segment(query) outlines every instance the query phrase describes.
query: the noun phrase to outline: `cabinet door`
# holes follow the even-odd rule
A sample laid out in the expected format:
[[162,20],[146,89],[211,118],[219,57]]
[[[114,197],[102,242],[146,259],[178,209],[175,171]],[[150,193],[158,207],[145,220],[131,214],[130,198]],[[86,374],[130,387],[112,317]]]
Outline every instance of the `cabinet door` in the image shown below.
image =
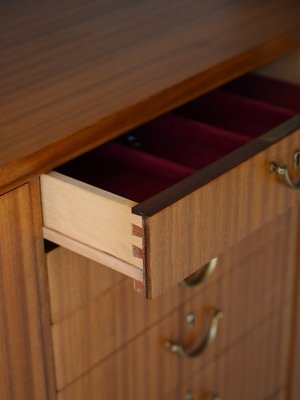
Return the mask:
[[0,400],[44,400],[54,398],[54,386],[50,372],[51,370],[50,341],[47,332],[50,336],[50,318],[46,312],[47,304],[45,297],[46,287],[43,277],[43,263],[41,225],[39,205],[38,187],[27,184],[0,197]]

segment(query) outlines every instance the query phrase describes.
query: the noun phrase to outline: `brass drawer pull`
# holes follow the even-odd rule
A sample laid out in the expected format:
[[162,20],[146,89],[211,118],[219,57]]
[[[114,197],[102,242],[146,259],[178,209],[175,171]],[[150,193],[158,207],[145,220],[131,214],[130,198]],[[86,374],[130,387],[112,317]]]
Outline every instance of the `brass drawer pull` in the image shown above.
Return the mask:
[[[286,165],[280,165],[273,161],[273,162],[270,163],[269,167],[269,171],[271,172],[275,172],[278,176],[283,177],[283,178],[285,182],[288,187],[294,190],[300,190],[300,183],[296,184],[292,182],[288,168]],[[293,161],[295,169],[300,167],[300,151],[296,151],[293,156]]]
[[184,280],[179,284],[184,287],[194,287],[204,282],[208,277],[212,275],[218,264],[218,259],[219,258],[215,257],[204,266],[201,271],[196,277],[194,280],[189,280],[188,278]]
[[[206,395],[203,400],[221,400],[219,396],[217,394],[213,393],[210,393]],[[188,393],[187,395],[186,393],[185,400],[195,400],[195,398],[193,394],[192,393]]]
[[165,341],[165,347],[169,350],[177,355],[182,358],[193,358],[202,354],[214,340],[217,334],[219,325],[219,321],[223,318],[223,312],[219,310],[215,309],[209,312],[209,314],[212,319],[207,336],[202,340],[198,346],[194,347],[194,346],[190,349],[185,350],[181,344],[170,341]]

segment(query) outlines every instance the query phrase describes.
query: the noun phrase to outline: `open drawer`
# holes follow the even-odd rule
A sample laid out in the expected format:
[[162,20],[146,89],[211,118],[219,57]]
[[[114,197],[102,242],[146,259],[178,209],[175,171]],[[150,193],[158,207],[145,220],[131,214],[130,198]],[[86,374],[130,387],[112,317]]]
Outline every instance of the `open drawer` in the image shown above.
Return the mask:
[[104,145],[80,157],[41,177],[41,187],[44,223],[44,237],[49,240],[119,271],[133,278],[135,282],[135,288],[149,298],[155,297],[195,272],[204,264],[293,205],[300,198],[296,190],[291,190],[284,181],[288,176],[277,176],[283,169],[270,170],[270,163],[287,164],[289,178],[296,179],[300,158],[295,152],[300,149],[300,87],[260,76],[250,75],[241,78],[137,129],[115,141]]

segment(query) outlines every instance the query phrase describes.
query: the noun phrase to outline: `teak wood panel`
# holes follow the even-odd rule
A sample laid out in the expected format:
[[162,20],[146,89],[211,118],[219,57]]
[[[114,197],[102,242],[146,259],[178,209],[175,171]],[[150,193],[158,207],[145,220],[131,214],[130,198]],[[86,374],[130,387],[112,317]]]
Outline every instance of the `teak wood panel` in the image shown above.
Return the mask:
[[94,298],[102,294],[115,286],[120,282],[126,279],[123,275],[97,263],[61,247],[58,247],[46,254],[51,306],[51,319],[54,324],[71,314],[78,309],[88,304]]
[[288,362],[289,343],[291,326],[291,316],[290,309],[286,309],[286,311],[266,321],[254,332],[242,339],[236,346],[232,348],[226,353],[218,358],[203,371],[198,372],[185,382],[182,382],[176,390],[169,395],[165,397],[165,400],[184,400],[187,393],[192,393],[194,396],[194,400],[207,400],[206,396],[210,393],[218,394],[220,399],[241,400],[257,400],[286,399],[287,379],[286,373]]
[[286,400],[286,392],[287,391],[284,390],[280,391],[270,396],[266,399],[264,400]]
[[[274,312],[280,312],[282,304],[291,303],[295,260],[293,249],[295,242],[291,234],[285,230],[250,254],[244,255],[243,251],[246,247],[246,243],[240,246],[239,253],[235,250],[232,254],[239,254],[239,259],[231,259],[232,265],[224,265],[225,269],[224,275],[193,295],[188,289],[177,287],[152,303],[144,301],[134,294],[129,281],[119,284],[112,290],[96,298],[86,307],[53,326],[53,340],[58,389],[60,390],[94,367],[102,361],[104,365],[98,370],[105,368],[107,356],[115,357],[112,353],[167,315],[173,313],[162,324],[165,339],[182,340],[189,344],[198,340],[199,333],[207,328],[207,310],[213,306],[224,310],[225,318],[221,323],[220,336],[203,359],[190,363],[193,369],[199,366],[199,362],[204,364],[231,346],[245,334],[253,329]],[[162,363],[168,362],[168,354],[153,337],[148,344],[150,353],[155,354],[156,363],[145,364],[144,368],[155,369]],[[185,327],[185,315],[194,310],[198,316],[195,328],[191,331]],[[166,365],[171,375],[180,365],[175,363],[173,367]],[[177,307],[191,295],[194,296],[183,306]],[[289,223],[289,229],[294,229],[290,214]],[[133,377],[138,373],[135,369],[129,372]],[[259,235],[251,239],[257,244]],[[129,344],[128,349],[134,348],[135,344]],[[222,259],[220,259],[220,270],[222,269]],[[152,328],[159,333],[160,328]],[[185,366],[189,372],[189,362]],[[118,299],[123,300],[118,305]],[[147,331],[146,335],[153,335]]]
[[[209,350],[201,358],[181,360],[175,355],[167,351],[163,346],[164,341],[178,335],[178,340],[182,339],[183,333],[185,323],[185,317],[191,310],[189,302],[186,307],[182,307],[159,324],[152,328],[115,354],[96,367],[92,369],[58,393],[58,400],[83,400],[87,398],[91,400],[98,398],[99,393],[106,398],[115,398],[119,400],[127,399],[136,400],[140,399],[155,400],[166,395],[177,387],[179,382],[185,382],[191,375],[204,373],[209,365],[218,363],[223,354],[225,361],[231,348],[235,355],[235,361],[242,365],[248,362],[243,358],[251,353],[258,363],[262,362],[269,367],[264,376],[254,375],[258,383],[265,381],[271,389],[276,390],[280,384],[286,380],[286,368],[288,356],[288,344],[291,318],[289,311],[291,307],[287,305],[287,310],[284,306],[268,317],[276,324],[268,324],[267,320],[262,321],[250,331],[244,333],[232,343],[228,343],[222,350],[218,349],[218,343],[222,340],[222,336],[229,328],[222,329],[221,325],[218,337]],[[247,348],[242,344],[240,348],[237,343],[242,342],[244,338],[254,333],[265,324],[266,328],[262,346],[266,347],[264,352],[258,353],[262,348],[256,348],[257,344],[256,340],[248,344]],[[243,369],[239,368],[240,374],[235,377],[237,383],[241,376],[244,385],[252,378],[243,374]],[[194,332],[194,338],[185,339],[185,343],[191,345],[196,338],[199,340],[199,330],[196,336]],[[244,392],[251,391],[250,387],[246,387]],[[219,374],[225,373],[224,369],[220,369]],[[231,386],[228,390],[235,390]],[[199,329],[198,323],[195,329]]]
[[[298,237],[298,242],[296,246],[295,245],[297,256],[297,268],[295,280],[294,284],[295,288],[295,299],[293,319],[293,333],[290,359],[289,380],[289,388],[288,393],[289,395],[288,400],[296,400],[300,398],[300,383],[299,379],[300,373],[300,284],[300,269],[299,264],[300,258],[299,239],[299,235]],[[300,228],[298,234],[300,234]],[[300,221],[300,219],[297,220]]]
[[298,130],[233,169],[222,175],[185,197],[145,220],[146,288],[148,297],[156,297],[167,289],[195,271],[202,265],[254,231],[285,211],[299,201],[299,193],[289,189],[275,173],[270,173],[268,167],[272,161],[288,165],[292,173],[297,176],[297,170],[293,168],[293,154],[299,148],[300,138],[300,131]]
[[52,371],[50,329],[50,316],[48,311],[44,256],[42,252],[43,245],[41,215],[39,200],[38,184],[34,182],[23,186],[0,197],[0,328],[0,400],[46,400],[54,399],[55,385]]
[[0,115],[1,137],[0,156],[1,164],[0,189],[10,188],[25,181],[29,177],[50,169],[132,128],[244,73],[260,66],[300,46],[299,28],[300,8],[299,2],[294,0],[276,0],[265,3],[263,8],[258,0],[244,0],[239,2],[222,0],[212,0],[208,2],[190,1],[183,6],[181,1],[153,0],[138,2],[132,0],[98,1],[50,1],[37,4],[32,1],[25,2],[20,1],[1,3],[0,24],[1,28],[0,71]]
[[[111,269],[80,255],[62,247],[58,247],[47,254],[47,262],[51,307],[52,322],[56,323],[60,321],[77,310],[85,306],[93,299],[94,299],[115,286],[122,280],[126,279],[123,275],[111,270]],[[232,247],[219,257],[218,267],[211,277],[203,284],[193,288],[182,290],[176,286],[169,291],[159,299],[152,300],[152,304],[157,303],[162,304],[166,298],[170,296],[171,302],[174,306],[182,300],[191,297],[200,290],[207,287],[216,280],[228,273],[233,266],[241,264],[244,260],[283,232],[287,227],[289,221],[288,216],[284,215],[268,224],[256,232],[241,243]],[[131,293],[128,298],[135,299],[134,308],[138,308],[142,304],[148,308],[152,307],[149,303]],[[109,307],[114,307],[115,295]],[[124,287],[129,285],[129,283],[124,283]],[[183,297],[178,295],[180,292]],[[130,308],[127,300],[127,306]],[[203,267],[198,270],[201,271]]]
[[[300,384],[299,380],[300,372],[300,301],[298,300],[297,308],[294,315],[295,321],[295,327],[293,347],[291,351],[292,352],[291,357],[292,355],[291,374],[292,374],[291,379],[291,386],[289,392],[291,395],[290,400],[298,400],[300,396]],[[298,278],[298,286],[299,284],[299,276]]]
[[[55,231],[69,238],[101,252],[107,253],[132,265],[133,272],[130,276],[142,278],[143,262],[142,258],[136,256],[135,249],[142,251],[143,246],[142,237],[134,235],[134,228],[142,231],[142,217],[132,214],[131,209],[136,203],[80,181],[55,172],[40,177],[41,185],[43,215],[44,231],[44,235],[47,239],[52,240],[52,236],[48,234],[49,230]],[[116,266],[121,263],[116,260]],[[130,266],[126,269],[126,264],[124,268],[126,272]],[[135,273],[136,269],[140,270]]]

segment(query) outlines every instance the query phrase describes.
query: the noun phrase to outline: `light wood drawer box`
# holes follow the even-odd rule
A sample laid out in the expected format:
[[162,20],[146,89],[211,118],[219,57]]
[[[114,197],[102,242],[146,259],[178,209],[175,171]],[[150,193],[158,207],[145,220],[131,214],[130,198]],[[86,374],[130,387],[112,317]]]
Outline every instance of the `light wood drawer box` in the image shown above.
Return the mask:
[[196,373],[173,392],[166,396],[164,400],[208,400],[210,395],[214,395],[223,400],[257,400],[286,399],[287,393],[288,378],[286,371],[288,364],[288,357],[290,338],[290,322],[291,314],[287,308],[285,313],[283,312],[273,316],[262,324],[253,332],[245,337],[226,353],[222,355],[204,369]]
[[[159,299],[150,302],[140,299],[138,295],[132,292],[129,280],[123,281],[116,286],[90,300],[88,304],[74,312],[64,315],[64,319],[54,322],[52,329],[54,354],[58,389],[61,390],[92,368],[99,370],[99,378],[114,361],[104,361],[109,356],[114,357],[113,353],[128,343],[124,354],[130,360],[134,354],[139,354],[141,365],[137,370],[152,368],[159,365],[169,370],[172,378],[168,384],[172,384],[176,371],[187,368],[185,374],[204,365],[231,346],[245,334],[253,329],[290,300],[293,292],[295,254],[288,249],[295,244],[287,234],[287,229],[291,232],[294,226],[295,214],[289,213],[267,225],[259,232],[233,248],[228,253],[220,257],[219,266],[215,276],[203,286],[194,289],[175,287]],[[175,341],[184,341],[187,345],[199,341],[199,332],[206,332],[208,321],[207,313],[210,308],[222,309],[226,317],[221,321],[220,334],[216,341],[202,358],[193,360],[181,366],[181,361],[164,349],[160,340],[169,338]],[[186,325],[185,319],[190,312],[195,312],[197,321],[194,329],[189,329]],[[145,344],[146,353],[140,353],[139,340]],[[143,339],[132,340],[148,329]],[[52,269],[51,262],[48,268],[50,272],[50,289]],[[266,233],[271,231],[275,233],[270,239]],[[153,328],[162,318],[165,318],[163,322]],[[57,293],[52,287],[51,297]],[[135,369],[129,372],[135,376]],[[72,278],[68,283],[71,289]]]
[[283,84],[263,78],[250,76],[205,96],[174,112],[150,123],[126,137],[126,143],[110,143],[63,166],[60,170],[41,177],[44,224],[44,236],[50,240],[117,270],[134,279],[136,290],[142,292],[149,298],[154,298],[194,272],[202,265],[298,202],[298,194],[288,188],[276,174],[269,171],[271,161],[287,164],[293,177],[297,172],[293,158],[294,153],[300,146],[299,88],[289,85],[286,91],[292,95],[280,96],[280,91]]

